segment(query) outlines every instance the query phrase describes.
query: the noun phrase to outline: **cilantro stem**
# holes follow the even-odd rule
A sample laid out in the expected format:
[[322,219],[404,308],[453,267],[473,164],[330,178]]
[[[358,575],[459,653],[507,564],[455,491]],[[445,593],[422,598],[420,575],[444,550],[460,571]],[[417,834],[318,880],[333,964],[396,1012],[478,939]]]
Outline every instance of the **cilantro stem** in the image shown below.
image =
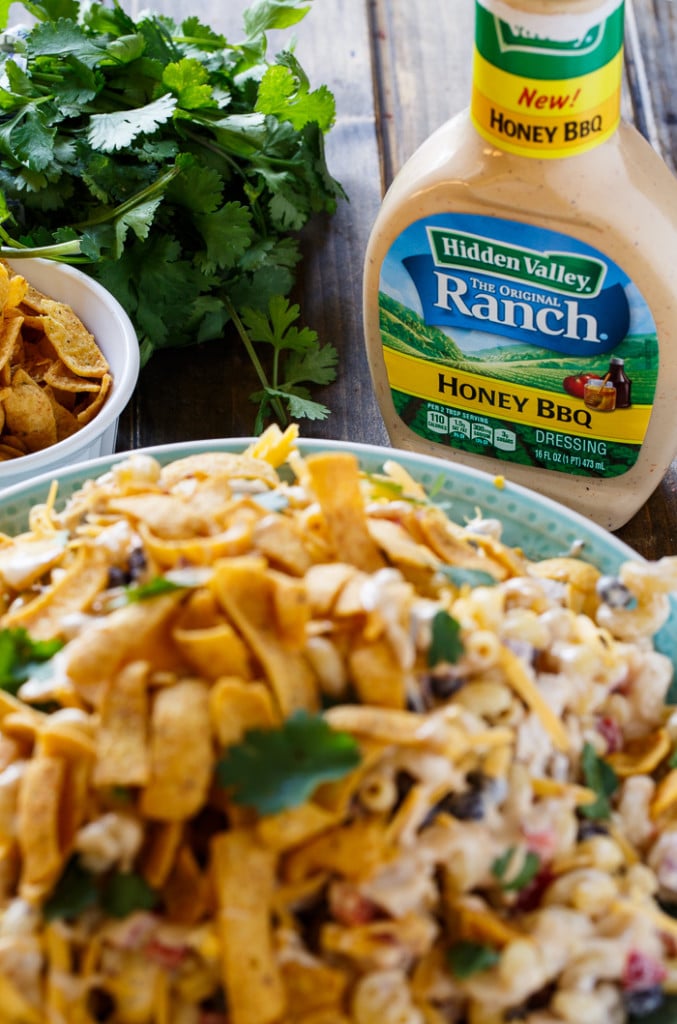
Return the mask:
[[[23,258],[48,258],[57,260],[62,258],[80,255],[81,251],[80,239],[76,239],[50,245],[34,247],[29,247],[11,238],[4,229],[0,226],[0,237],[6,244],[0,246],[0,257],[14,259]],[[82,263],[87,260],[83,257]]]
[[[202,134],[184,127],[186,137],[194,141],[202,147],[220,158],[234,171],[246,181],[246,176],[233,156],[230,155],[225,148],[212,140],[208,139]],[[212,130],[214,126],[208,119],[194,115],[194,122]]]
[[273,355],[273,367],[272,365],[273,383],[276,388],[278,383],[279,377],[279,373],[280,351],[276,348]]
[[99,214],[79,223],[76,227],[80,228],[108,222],[117,219],[158,193],[163,191],[170,182],[181,173],[182,168],[176,165],[167,172],[140,191],[136,193],[127,200],[112,209],[105,209]]
[[223,42],[219,39],[210,40],[200,36],[192,36],[178,35],[174,37],[175,42],[185,46],[199,46],[200,49],[206,52],[210,51],[217,52],[223,49]]
[[[226,298],[225,304],[252,363],[262,386],[266,391],[270,388],[270,384],[250,338],[242,322],[230,300]],[[286,426],[289,421],[285,410],[278,396],[270,398],[273,407],[281,425]]]

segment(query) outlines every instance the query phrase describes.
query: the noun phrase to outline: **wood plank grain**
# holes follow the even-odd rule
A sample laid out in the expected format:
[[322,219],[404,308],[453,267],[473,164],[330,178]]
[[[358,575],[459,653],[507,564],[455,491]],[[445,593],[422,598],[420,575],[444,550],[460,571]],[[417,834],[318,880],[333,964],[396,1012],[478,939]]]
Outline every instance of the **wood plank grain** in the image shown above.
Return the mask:
[[440,4],[432,0],[417,0],[416,4],[395,0],[377,0],[373,5],[375,51],[374,56],[375,77],[380,86],[379,122],[382,136],[384,181],[387,186],[404,162],[432,132],[466,106],[470,97],[474,11],[474,0],[458,0]]
[[626,0],[626,68],[633,121],[674,171],[677,167],[677,8],[674,3],[661,0]]

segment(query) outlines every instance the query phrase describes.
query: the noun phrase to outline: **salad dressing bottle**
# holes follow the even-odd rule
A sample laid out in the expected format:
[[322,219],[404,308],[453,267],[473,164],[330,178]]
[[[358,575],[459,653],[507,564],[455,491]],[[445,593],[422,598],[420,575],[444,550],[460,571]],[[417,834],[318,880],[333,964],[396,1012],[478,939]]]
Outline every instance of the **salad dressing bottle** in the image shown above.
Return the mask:
[[[677,452],[677,180],[650,145],[620,115],[623,56],[623,0],[477,0],[471,107],[439,128],[407,161],[387,192],[368,241],[364,281],[364,323],[368,357],[377,398],[393,445],[471,465],[505,477],[568,505],[607,528],[616,529],[628,521],[656,488]],[[583,382],[591,378],[616,384],[613,402],[585,404]]]

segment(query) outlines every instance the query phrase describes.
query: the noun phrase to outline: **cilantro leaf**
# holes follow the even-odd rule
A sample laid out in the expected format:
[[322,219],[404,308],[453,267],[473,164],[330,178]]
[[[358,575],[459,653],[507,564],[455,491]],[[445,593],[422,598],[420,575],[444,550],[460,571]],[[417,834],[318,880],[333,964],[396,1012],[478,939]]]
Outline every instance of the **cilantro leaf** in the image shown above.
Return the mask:
[[217,105],[213,98],[207,69],[196,58],[185,58],[166,66],[162,77],[163,83],[175,94],[181,107],[191,109]]
[[315,332],[311,332],[313,337],[313,344],[302,351],[292,349],[285,363],[285,376],[288,383],[298,383],[302,381],[311,381],[318,384],[326,385],[334,381],[336,377],[336,368],[338,361],[338,353],[335,347],[328,342],[317,348],[315,343],[316,336]]
[[609,818],[611,811],[610,798],[618,788],[619,783],[616,774],[610,765],[598,756],[594,748],[590,743],[586,742],[583,748],[581,759],[581,767],[586,785],[598,795],[594,803],[581,805],[578,809],[579,813],[590,819],[598,819]]
[[151,599],[157,596],[181,590],[186,588],[185,584],[178,583],[166,577],[156,577],[145,583],[131,585],[125,589],[125,598],[127,603],[135,603]]
[[14,155],[21,160],[25,160],[27,166],[32,170],[42,171],[49,166],[53,158],[55,131],[45,126],[35,111],[28,109],[23,117],[18,120],[10,134],[11,144],[14,149]]
[[516,848],[511,846],[504,854],[496,858],[491,867],[492,874],[498,879],[504,891],[519,891],[531,882],[539,872],[541,864],[540,857],[533,851],[527,850],[520,868],[516,875],[512,875],[511,868],[515,858]]
[[451,565],[445,565],[440,568],[440,572],[445,576],[458,588],[467,585],[473,588],[480,586],[496,586],[497,580],[490,574],[482,570],[462,567]]
[[160,901],[157,892],[149,886],[143,877],[133,872],[114,872],[103,876],[93,874],[82,866],[78,858],[74,856],[69,861],[50,895],[43,905],[43,915],[47,921],[61,918],[72,919],[91,907],[100,906],[111,917],[122,918],[137,910],[150,910]]
[[365,475],[372,485],[374,496],[379,497],[383,496],[391,500],[403,501],[415,505],[429,505],[429,497],[420,497],[405,493],[405,488],[400,482],[396,481],[391,478],[380,473],[366,473]]
[[43,905],[43,915],[47,921],[59,918],[72,918],[77,916],[82,912],[98,902],[98,891],[93,876],[80,865],[77,857],[73,857],[67,864],[65,869],[55,886],[51,894]]
[[286,399],[289,414],[292,419],[324,420],[329,416],[330,412],[329,408],[323,404],[311,399],[308,390],[290,387],[281,389],[266,389],[267,393],[274,397],[282,397]]
[[163,123],[170,119],[176,107],[176,98],[167,94],[141,108],[91,115],[88,136],[88,141],[93,148],[105,152],[123,149],[129,146],[138,135],[152,133]]
[[281,297],[275,296],[270,300],[267,312],[254,309],[244,309],[243,320],[249,331],[252,340],[258,342],[267,342],[278,350],[289,344],[293,345],[299,333],[293,330],[292,326],[298,315],[300,307],[291,304]]
[[38,665],[48,661],[62,648],[64,642],[60,639],[44,640],[33,640],[23,626],[13,629],[0,629],[0,688],[15,695],[21,686],[33,673]]
[[[215,168],[203,167],[198,165],[186,166],[181,175],[174,180],[168,188],[167,195],[170,200],[178,205],[201,215],[211,214],[222,206],[222,199],[224,184],[222,177]],[[241,204],[234,203],[234,207]]]
[[455,664],[463,653],[463,646],[460,634],[460,625],[458,621],[448,614],[445,610],[441,609],[435,615],[432,621],[432,633],[431,642],[428,653],[428,665],[432,667],[444,663]]
[[[244,309],[242,319],[234,318],[238,330],[256,368],[264,390],[251,395],[252,400],[259,403],[260,412],[272,407],[277,413],[279,419],[286,420],[285,408],[292,418],[324,419],[330,411],[323,405],[311,399],[308,390],[299,384],[301,379],[326,384],[335,379],[336,349],[331,345],[318,346],[316,332],[306,328],[300,329],[294,324],[299,314],[299,305],[289,303],[285,297],[277,295],[271,298],[266,312],[248,307]],[[269,382],[253,346],[261,343],[270,345],[274,349],[273,368],[273,380]]]
[[25,5],[27,10],[37,18],[49,18],[56,21],[61,18],[76,20],[78,12],[78,0],[42,0],[38,3],[31,2]]
[[182,29],[184,36],[189,38],[195,43],[206,49],[214,49],[219,50],[226,47],[226,40],[224,36],[215,32],[212,28],[200,22],[196,16],[192,16],[182,21]]
[[141,57],[145,49],[145,42],[143,36],[139,33],[134,33],[111,40],[107,47],[107,55],[115,60],[116,63],[129,63]]
[[107,881],[103,888],[101,896],[101,906],[110,917],[122,918],[137,910],[149,910],[156,906],[159,900],[157,892],[149,886],[143,877],[133,872],[114,873]]
[[299,0],[255,0],[244,14],[244,23],[249,39],[255,38],[269,30],[289,27],[301,21],[309,9],[309,3],[299,3]]
[[116,242],[117,240],[116,252],[120,253],[122,251],[127,230],[131,229],[138,239],[145,240],[149,234],[155,214],[161,202],[161,197],[155,197],[144,203],[136,206],[122,214],[115,222]]
[[456,943],[447,950],[447,963],[452,973],[459,979],[465,979],[476,973],[489,969],[499,961],[499,954],[493,947],[477,942],[463,940]]
[[215,211],[195,219],[206,245],[206,251],[202,265],[205,270],[225,269],[234,267],[252,242],[254,233],[252,228],[250,211],[237,202],[230,202]]
[[301,229],[306,219],[306,197],[282,177],[275,184],[276,193],[269,202],[269,209],[272,220],[279,230],[286,231],[297,231]]
[[296,129],[300,129],[309,122],[316,121],[325,132],[331,127],[335,118],[335,105],[333,96],[325,86],[310,93],[304,80],[300,82],[290,68],[277,65],[267,70],[259,86],[256,109],[266,114],[273,114],[283,120],[288,120]]
[[232,788],[232,799],[238,804],[254,807],[260,814],[269,815],[299,805],[310,798],[320,783],[341,778],[360,764],[361,756],[357,742],[347,733],[332,730],[321,716],[298,711],[278,729],[265,730],[257,729],[249,730],[240,744],[230,747],[217,765],[216,776],[221,787]]
[[94,42],[83,29],[64,17],[54,21],[46,21],[34,28],[27,38],[26,47],[28,58],[51,56],[59,58],[66,54],[89,67],[93,67],[102,57],[103,47]]

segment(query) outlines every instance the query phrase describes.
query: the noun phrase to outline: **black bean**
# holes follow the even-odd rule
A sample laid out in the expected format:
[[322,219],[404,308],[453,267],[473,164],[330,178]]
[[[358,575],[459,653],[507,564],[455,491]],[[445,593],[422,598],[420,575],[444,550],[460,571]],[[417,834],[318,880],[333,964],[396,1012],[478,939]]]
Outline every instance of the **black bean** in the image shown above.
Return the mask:
[[210,1013],[220,1013],[225,1015],[228,1009],[227,1002],[223,989],[219,988],[213,994],[203,1001],[200,1005],[200,1010]]
[[627,608],[635,601],[635,597],[626,585],[617,577],[606,575],[599,578],[596,584],[596,592],[600,599],[611,608]]
[[458,673],[451,670],[442,670],[442,671],[430,673],[427,680],[429,693],[437,700],[448,700],[458,692],[465,684],[465,678]]
[[206,804],[190,822],[187,827],[186,840],[189,844],[200,866],[206,866],[209,860],[211,848],[211,841],[214,835],[223,831],[228,828],[228,819],[223,810]]
[[128,570],[131,582],[139,578],[147,568],[147,561],[145,551],[140,546],[131,550],[128,560]]
[[489,789],[494,785],[494,780],[489,776],[480,770],[472,770],[467,773],[465,777],[467,784],[471,789],[480,791]]
[[482,820],[486,812],[486,800],[491,797],[496,781],[480,771],[470,771],[466,775],[467,790],[447,793],[435,806],[431,808],[423,822],[421,827],[425,827],[431,824],[439,814],[445,813],[461,820]]
[[142,576],[147,567],[147,561],[145,553],[141,547],[133,548],[128,557],[126,567],[114,566],[110,567],[108,573],[108,588],[127,586]]
[[654,985],[649,987],[637,989],[625,992],[623,996],[624,1005],[627,1012],[630,1016],[637,1017],[642,1017],[647,1016],[659,1008],[662,1004],[664,1000],[664,993],[661,985]]
[[400,770],[396,773],[395,782],[397,789],[397,807],[405,800],[412,788],[416,785],[418,780],[412,774],[405,770]]
[[87,994],[87,1009],[89,1016],[98,1022],[107,1022],[113,1017],[116,1011],[116,1005],[114,997],[105,989],[100,987],[96,987],[89,990]]
[[492,803],[498,803],[505,799],[507,792],[507,784],[505,779],[493,777],[479,770],[474,770],[467,773],[465,778],[469,788],[482,794],[486,802]]
[[478,790],[468,790],[463,792],[447,794],[437,805],[434,809],[437,814],[446,813],[460,820],[482,820],[485,813],[484,795]]
[[295,909],[295,916],[299,932],[305,946],[310,952],[318,952],[321,947],[321,933],[327,919],[330,915],[327,889],[325,887],[303,906]]
[[577,832],[577,841],[582,842],[595,836],[604,835],[608,835],[608,828],[599,822],[591,820],[581,820]]
[[123,569],[117,566],[111,566],[108,571],[108,576],[107,585],[109,589],[126,586],[130,581],[128,573]]
[[530,1013],[541,1010],[546,1009],[549,1005],[555,990],[555,984],[549,984],[533,994],[526,1000],[518,1006],[507,1009],[504,1013],[503,1019],[506,1021],[515,1021],[524,1020]]

